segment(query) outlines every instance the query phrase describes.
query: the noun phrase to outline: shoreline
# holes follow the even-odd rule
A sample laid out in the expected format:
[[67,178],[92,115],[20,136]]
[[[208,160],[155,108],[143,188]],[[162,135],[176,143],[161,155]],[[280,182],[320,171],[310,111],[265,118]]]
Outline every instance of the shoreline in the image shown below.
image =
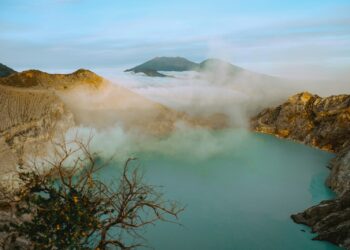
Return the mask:
[[350,141],[350,95],[346,95],[332,96],[323,98],[306,92],[302,92],[291,97],[285,102],[274,108],[267,108],[251,119],[251,130],[258,133],[269,134],[279,138],[289,140],[328,152],[336,154],[329,163],[330,172],[326,180],[325,185],[335,193],[335,198],[330,200],[325,200],[316,205],[309,208],[303,212],[291,215],[292,220],[296,223],[308,225],[316,235],[315,240],[329,241],[334,244],[350,250]]

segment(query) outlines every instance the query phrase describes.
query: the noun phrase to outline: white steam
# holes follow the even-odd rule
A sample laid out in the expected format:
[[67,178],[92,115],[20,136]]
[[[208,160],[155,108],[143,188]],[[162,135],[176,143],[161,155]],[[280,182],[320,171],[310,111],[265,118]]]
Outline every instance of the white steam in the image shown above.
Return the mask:
[[[231,142],[227,133],[235,134],[236,145],[240,144],[236,142],[244,139],[249,123],[249,119],[264,108],[277,105],[286,100],[289,96],[302,91],[309,91],[323,96],[337,94],[341,91],[350,91],[349,87],[338,88],[338,85],[329,85],[318,83],[289,81],[255,74],[248,71],[243,71],[229,77],[224,67],[219,74],[206,74],[195,72],[162,72],[174,77],[148,77],[141,74],[123,73],[98,72],[112,81],[115,86],[109,87],[100,93],[89,93],[84,91],[72,92],[72,96],[66,95],[63,98],[82,120],[90,121],[67,133],[68,138],[75,134],[77,129],[80,136],[87,137],[92,133],[94,137],[92,142],[91,149],[98,152],[105,158],[115,154],[118,160],[124,160],[131,156],[137,156],[141,152],[145,152],[188,156],[190,151],[190,156],[196,159],[204,159],[224,151]],[[160,137],[142,133],[142,130],[131,130],[125,128],[125,120],[131,124],[138,123],[140,127],[145,126],[146,119],[157,119],[151,115],[153,108],[159,108],[158,103],[170,108],[166,113],[172,110],[183,111],[191,115],[207,117],[213,114],[219,113],[227,115],[230,119],[233,130],[215,132],[201,128],[194,128],[177,122],[172,133]],[[94,126],[101,123],[108,126],[98,126]],[[156,125],[162,121],[155,120]]]

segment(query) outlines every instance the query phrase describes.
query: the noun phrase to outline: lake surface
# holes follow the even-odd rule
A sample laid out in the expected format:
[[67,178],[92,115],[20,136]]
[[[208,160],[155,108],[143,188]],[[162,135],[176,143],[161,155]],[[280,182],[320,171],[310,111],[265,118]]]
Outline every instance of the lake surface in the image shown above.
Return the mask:
[[[148,184],[161,185],[166,198],[178,201],[187,206],[185,210],[180,216],[180,222],[183,226],[161,222],[147,228],[145,235],[149,246],[160,250],[211,249],[294,249],[339,249],[330,243],[311,240],[313,236],[307,227],[295,224],[290,218],[291,214],[302,211],[306,208],[322,200],[332,198],[334,194],[323,184],[329,172],[326,167],[333,154],[324,152],[299,144],[265,135],[251,133],[240,130],[234,130],[208,134],[204,139],[194,137],[190,135],[160,143],[163,149],[160,151],[151,146],[149,150],[134,153],[139,157],[141,166],[145,171],[145,177]],[[111,167],[107,167],[102,174],[103,178],[111,178],[116,171]],[[173,145],[167,150],[165,145]]]

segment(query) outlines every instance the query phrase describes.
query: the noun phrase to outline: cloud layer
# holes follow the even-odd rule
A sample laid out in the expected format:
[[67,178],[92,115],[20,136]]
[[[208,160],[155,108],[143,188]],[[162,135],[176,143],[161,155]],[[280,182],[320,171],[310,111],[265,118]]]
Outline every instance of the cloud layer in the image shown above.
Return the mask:
[[285,77],[317,79],[334,79],[341,80],[349,77],[348,69],[350,65],[350,20],[349,16],[350,4],[346,0],[324,1],[293,1],[289,0],[282,3],[273,0],[263,1],[258,0],[244,1],[239,0],[231,1],[225,0],[213,1],[177,1],[172,3],[156,0],[146,5],[136,1],[121,2],[108,0],[103,2],[71,0],[55,1],[37,1],[5,0],[0,2],[0,51],[2,62],[20,70],[29,68],[52,69],[100,68],[132,65],[156,56],[166,55],[173,56],[184,56],[194,60],[202,60],[209,56],[221,57],[252,70]]

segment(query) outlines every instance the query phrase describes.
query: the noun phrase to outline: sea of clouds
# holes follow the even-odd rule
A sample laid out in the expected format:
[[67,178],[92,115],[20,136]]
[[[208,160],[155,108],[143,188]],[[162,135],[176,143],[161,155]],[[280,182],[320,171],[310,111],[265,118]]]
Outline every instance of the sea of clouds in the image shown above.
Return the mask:
[[[343,85],[297,81],[293,81],[277,78],[262,78],[248,71],[236,75],[228,80],[224,68],[220,74],[212,75],[196,72],[161,72],[172,77],[150,77],[140,74],[126,73],[121,70],[107,69],[96,72],[106,78],[115,86],[121,86],[147,99],[178,111],[182,111],[194,116],[206,116],[217,113],[224,114],[229,117],[232,127],[219,136],[217,132],[201,128],[195,128],[182,124],[178,124],[173,132],[167,136],[157,137],[144,134],[140,131],[126,130],[116,121],[101,129],[93,126],[82,126],[69,130],[66,136],[69,138],[78,133],[83,139],[92,133],[94,138],[91,143],[91,150],[99,152],[104,158],[115,154],[119,160],[123,160],[130,156],[136,156],[141,152],[155,152],[163,154],[187,155],[189,151],[194,158],[205,159],[225,150],[227,144],[234,137],[238,146],[245,136],[249,136],[249,119],[265,108],[278,105],[292,95],[302,91],[309,91],[322,96],[341,93],[350,90],[349,86]],[[96,105],[94,95],[80,93],[79,98],[70,104],[80,103]],[[104,93],[102,97],[109,96],[105,99],[98,95],[98,105],[109,102],[113,99],[118,99],[118,94],[113,93],[113,88],[109,88],[109,93]],[[106,117],[95,114],[97,120],[107,121],[111,120],[111,114],[107,113]],[[128,102],[127,96],[122,102]],[[118,106],[121,102],[115,102]]]

